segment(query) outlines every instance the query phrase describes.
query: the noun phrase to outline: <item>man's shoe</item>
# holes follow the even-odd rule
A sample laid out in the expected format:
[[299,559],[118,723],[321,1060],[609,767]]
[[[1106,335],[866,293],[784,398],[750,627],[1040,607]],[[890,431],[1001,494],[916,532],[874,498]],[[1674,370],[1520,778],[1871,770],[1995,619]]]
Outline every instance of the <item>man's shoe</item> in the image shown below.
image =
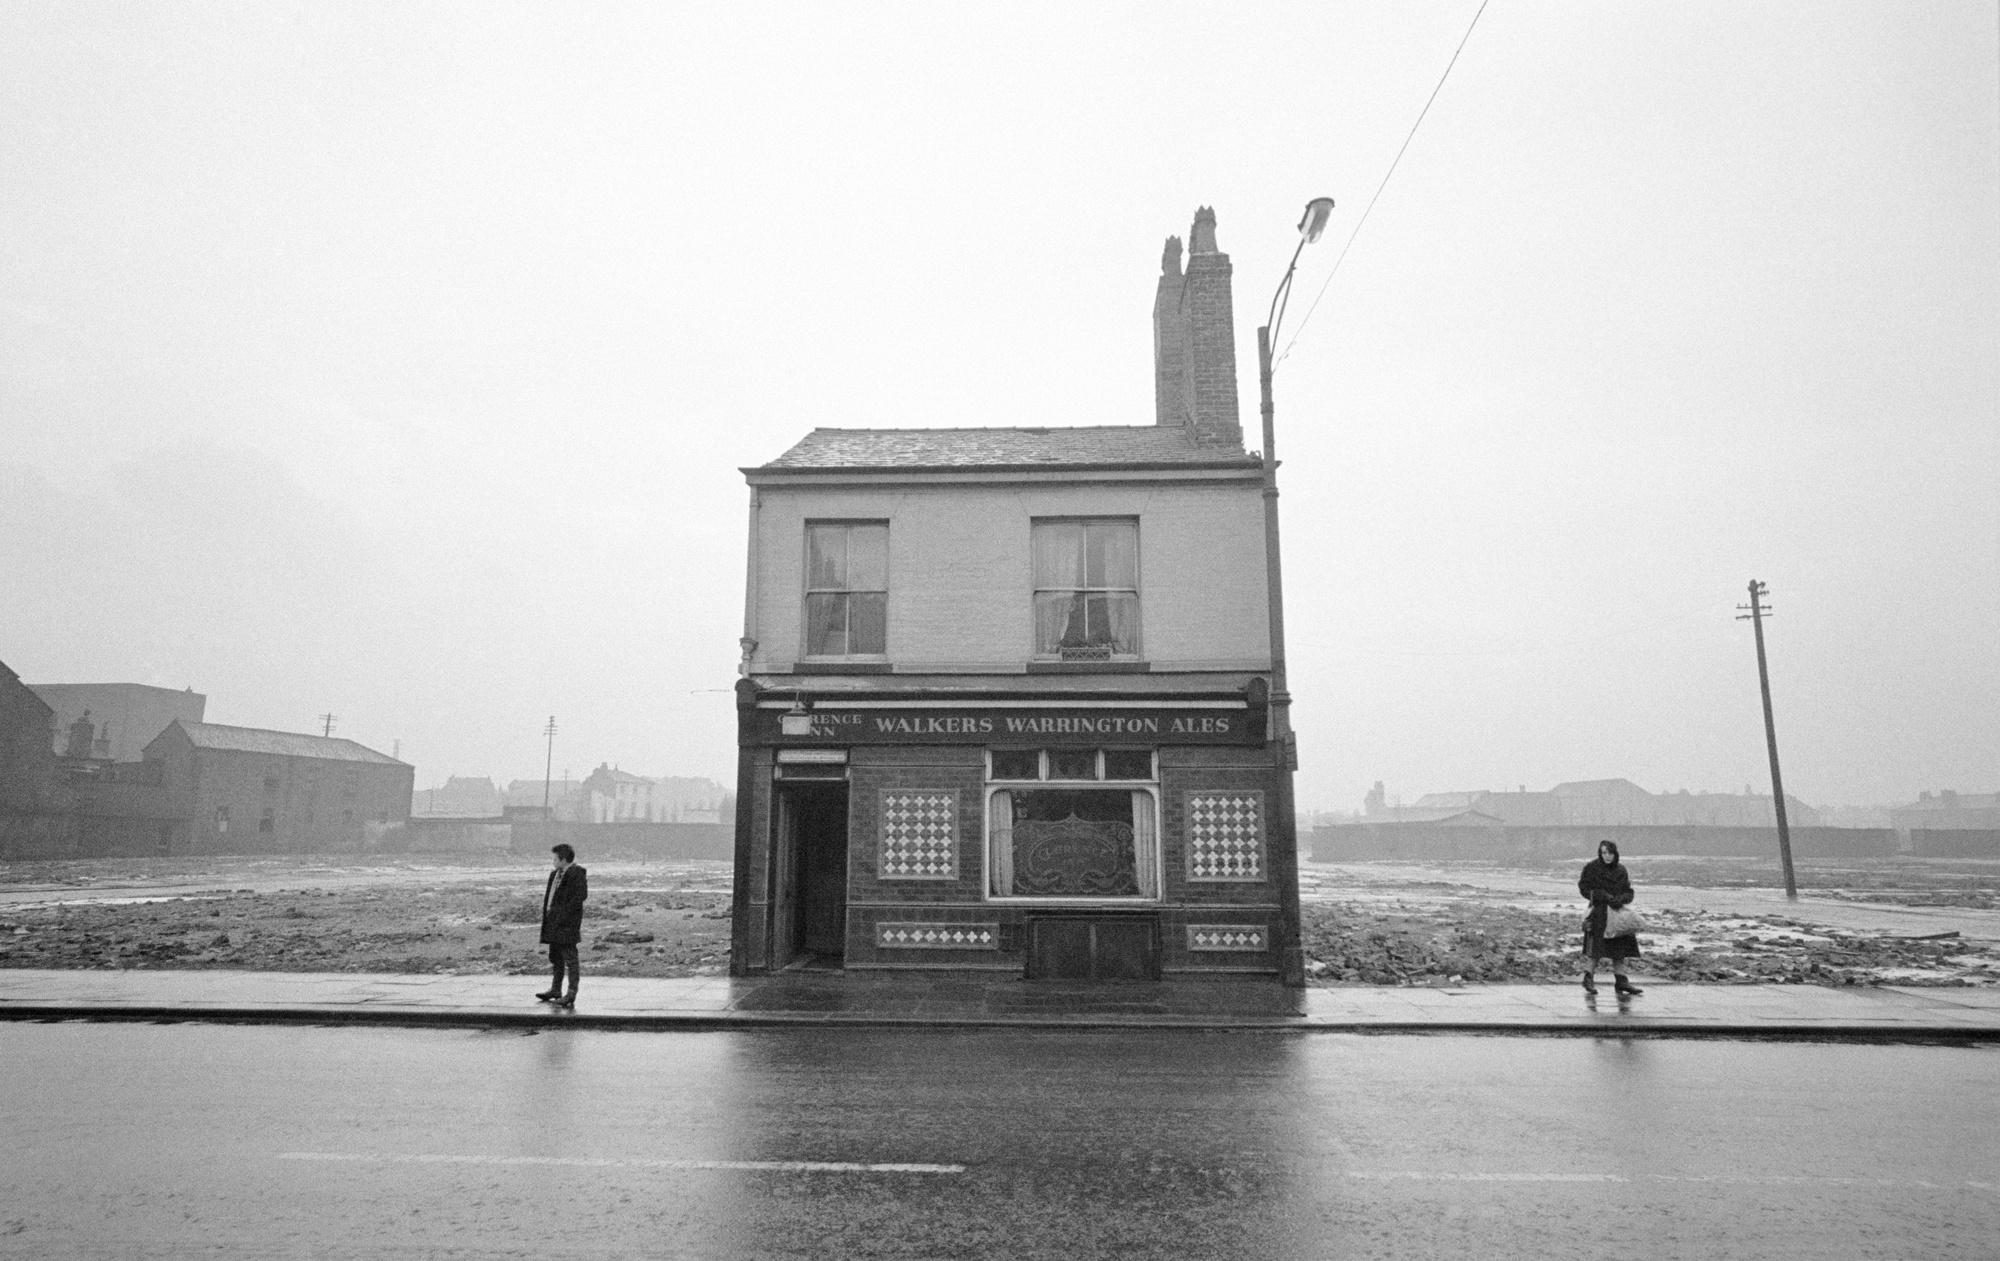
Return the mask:
[[574,1008],[576,1001],[576,997],[574,993],[555,999],[555,1005],[560,1008],[569,1009]]
[[539,1001],[550,1002],[556,1001],[559,997],[558,991],[553,990],[538,992],[535,996]]

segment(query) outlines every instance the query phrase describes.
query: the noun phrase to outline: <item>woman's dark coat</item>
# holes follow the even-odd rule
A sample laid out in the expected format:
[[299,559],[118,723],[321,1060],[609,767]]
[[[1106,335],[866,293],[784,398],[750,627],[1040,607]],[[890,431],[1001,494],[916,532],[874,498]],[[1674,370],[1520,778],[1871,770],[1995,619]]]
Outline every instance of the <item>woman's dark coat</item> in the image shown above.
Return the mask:
[[1607,907],[1625,907],[1634,900],[1634,894],[1628,873],[1623,863],[1607,864],[1600,858],[1594,859],[1583,867],[1578,886],[1580,895],[1590,900],[1591,909],[1584,923],[1585,937],[1584,950],[1587,955],[1617,959],[1638,957],[1640,953],[1636,935],[1603,938]]
[[551,870],[545,896],[540,936],[542,944],[576,944],[580,942],[583,905],[588,895],[586,870],[582,865],[571,864],[560,872]]

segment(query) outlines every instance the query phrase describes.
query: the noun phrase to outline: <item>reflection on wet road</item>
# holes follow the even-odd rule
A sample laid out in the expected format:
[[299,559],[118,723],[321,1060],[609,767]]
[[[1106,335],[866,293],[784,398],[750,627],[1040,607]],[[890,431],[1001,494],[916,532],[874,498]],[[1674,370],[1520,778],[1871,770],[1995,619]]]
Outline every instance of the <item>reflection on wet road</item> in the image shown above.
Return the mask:
[[1101,1032],[786,1030],[692,1034],[520,1033],[62,1024],[0,1026],[0,1050],[12,1067],[0,1094],[10,1138],[0,1166],[0,1255],[92,1254],[538,1256],[1143,1256],[1296,1258],[1437,1255],[1496,1257],[1977,1255],[2000,1235],[2000,1051],[1971,1049],[1742,1043]]

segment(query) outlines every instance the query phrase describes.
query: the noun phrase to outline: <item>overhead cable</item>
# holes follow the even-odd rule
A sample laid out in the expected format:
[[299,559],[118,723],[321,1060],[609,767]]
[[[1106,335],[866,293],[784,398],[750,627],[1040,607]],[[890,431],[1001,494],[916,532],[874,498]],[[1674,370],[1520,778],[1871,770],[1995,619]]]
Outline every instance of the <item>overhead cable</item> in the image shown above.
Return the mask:
[[1336,258],[1332,268],[1278,359],[1282,361],[1288,355],[1307,325],[1375,205],[1408,148],[1429,110],[1437,98],[1485,9],[1489,0],[1482,0],[1439,80],[1413,124],[1402,145]]

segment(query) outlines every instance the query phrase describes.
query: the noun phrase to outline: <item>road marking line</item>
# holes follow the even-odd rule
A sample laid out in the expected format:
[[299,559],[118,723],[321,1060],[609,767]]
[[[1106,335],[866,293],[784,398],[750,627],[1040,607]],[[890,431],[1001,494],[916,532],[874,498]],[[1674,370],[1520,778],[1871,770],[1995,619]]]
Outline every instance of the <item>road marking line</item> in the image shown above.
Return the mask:
[[1584,1183],[1605,1184],[1662,1183],[1745,1186],[1786,1186],[1853,1187],[1900,1190],[1947,1190],[1960,1188],[1984,1191],[1996,1191],[1994,1183],[1972,1180],[1957,1184],[1918,1179],[1894,1179],[1789,1175],[1676,1175],[1654,1174],[1632,1175],[1548,1173],[1461,1173],[1413,1170],[1409,1171],[1347,1171],[1341,1176],[1357,1181],[1407,1181],[1449,1183]]
[[1593,1183],[1625,1183],[1633,1180],[1625,1176],[1604,1174],[1570,1174],[1552,1173],[1530,1174],[1476,1173],[1445,1173],[1426,1171],[1349,1171],[1346,1175],[1349,1179],[1366,1180],[1399,1180],[1457,1182]]
[[439,1154],[280,1152],[278,1159],[310,1161],[388,1164],[455,1164],[501,1166],[547,1166],[601,1168],[635,1167],[655,1169],[795,1172],[945,1174],[962,1174],[967,1170],[965,1165],[890,1162],[756,1161],[521,1156],[503,1157]]

